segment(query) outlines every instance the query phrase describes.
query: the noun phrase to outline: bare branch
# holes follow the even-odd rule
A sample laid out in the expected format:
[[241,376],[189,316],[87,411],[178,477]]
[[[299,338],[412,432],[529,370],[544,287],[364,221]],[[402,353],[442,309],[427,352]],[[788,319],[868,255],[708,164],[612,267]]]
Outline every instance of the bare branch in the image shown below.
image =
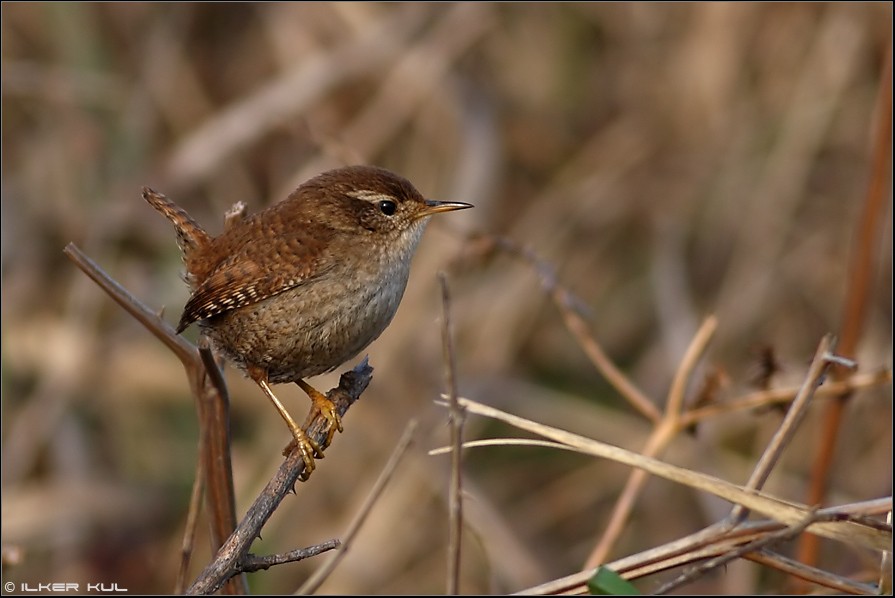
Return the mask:
[[266,556],[257,556],[250,553],[245,556],[239,564],[239,570],[244,573],[252,572],[260,570],[265,570],[273,566],[303,560],[337,548],[342,544],[338,539],[332,539],[325,542],[305,548],[293,550],[283,554],[270,555]]
[[195,476],[191,492],[189,507],[181,547],[181,560],[180,565],[175,583],[174,594],[182,594],[185,587],[193,550],[204,488],[204,475],[205,459],[203,454],[205,443],[202,439],[199,443],[199,457],[196,464]]
[[[757,490],[761,489],[786,446],[794,434],[797,427],[807,412],[807,408],[816,388],[820,385],[824,374],[830,365],[829,353],[832,348],[834,340],[831,335],[825,335],[819,345],[799,393],[762,455],[745,487]],[[731,521],[740,522],[748,515],[748,510],[737,504],[731,512]]]
[[565,324],[594,366],[632,407],[654,423],[661,419],[661,414],[656,406],[611,360],[594,337],[585,318],[587,313],[584,303],[559,283],[554,268],[530,249],[519,245],[514,241],[505,237],[490,235],[481,235],[477,237],[493,246],[522,259],[530,265],[539,276],[542,287],[550,296],[559,310]]
[[[235,503],[229,445],[229,400],[226,385],[205,341],[200,351],[181,336],[159,316],[132,295],[75,245],[71,243],[64,248],[64,253],[124,309],[165,344],[179,359],[184,367],[197,408],[202,446],[199,453],[204,469],[204,480],[208,490],[207,499],[212,526],[212,545],[215,550],[232,531],[235,524]],[[226,589],[227,594],[246,594],[248,589],[246,579],[229,584]],[[180,568],[185,567],[188,559],[184,554]],[[189,545],[183,543],[184,549],[190,549]]]
[[[242,562],[263,526],[286,495],[293,490],[296,482],[305,469],[305,464],[299,451],[293,450],[254,502],[231,536],[225,542],[212,562],[206,567],[187,591],[190,595],[214,593],[231,577],[241,571]],[[352,370],[341,375],[339,386],[327,392],[327,397],[333,402],[339,415],[343,416],[371,382],[373,369],[365,359]],[[329,427],[329,420],[318,412],[305,431],[309,437],[321,444],[325,441]]]
[[442,332],[444,368],[448,399],[451,443],[452,445],[449,496],[449,532],[446,594],[457,595],[459,586],[463,520],[462,505],[462,488],[461,469],[463,424],[466,412],[458,405],[455,372],[455,357],[453,348],[450,315],[450,299],[446,275],[440,272],[439,277],[442,292],[443,310]]

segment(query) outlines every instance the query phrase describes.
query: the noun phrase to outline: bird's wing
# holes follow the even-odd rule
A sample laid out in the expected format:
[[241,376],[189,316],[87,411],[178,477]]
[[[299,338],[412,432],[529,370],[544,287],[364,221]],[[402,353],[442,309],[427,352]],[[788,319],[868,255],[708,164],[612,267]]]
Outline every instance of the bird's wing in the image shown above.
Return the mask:
[[199,282],[185,306],[176,331],[181,332],[194,322],[220,315],[228,311],[255,303],[294,287],[328,272],[335,263],[328,263],[323,254],[324,243],[309,238],[305,235],[286,235],[260,242],[248,241],[222,260],[203,281]]

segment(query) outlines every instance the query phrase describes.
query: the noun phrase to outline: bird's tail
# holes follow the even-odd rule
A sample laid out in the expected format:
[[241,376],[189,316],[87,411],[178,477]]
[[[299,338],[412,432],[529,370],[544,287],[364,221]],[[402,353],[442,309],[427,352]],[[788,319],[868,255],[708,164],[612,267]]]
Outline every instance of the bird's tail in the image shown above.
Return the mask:
[[203,251],[211,242],[212,238],[189,214],[164,195],[157,192],[148,187],[144,187],[142,195],[149,204],[173,223],[177,234],[177,243],[181,250],[188,272],[192,272],[191,261]]

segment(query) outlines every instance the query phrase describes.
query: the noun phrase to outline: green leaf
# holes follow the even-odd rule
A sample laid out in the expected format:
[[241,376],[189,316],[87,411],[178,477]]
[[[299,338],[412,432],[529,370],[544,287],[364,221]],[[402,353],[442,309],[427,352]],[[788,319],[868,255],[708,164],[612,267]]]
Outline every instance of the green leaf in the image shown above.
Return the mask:
[[591,595],[640,595],[640,593],[634,585],[621,577],[618,573],[607,567],[602,566],[588,579],[587,586]]

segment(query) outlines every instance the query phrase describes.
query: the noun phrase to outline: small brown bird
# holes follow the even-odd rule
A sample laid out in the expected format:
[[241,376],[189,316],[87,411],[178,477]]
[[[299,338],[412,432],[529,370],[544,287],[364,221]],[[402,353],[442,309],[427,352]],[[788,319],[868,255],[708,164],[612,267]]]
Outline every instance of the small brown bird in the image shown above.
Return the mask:
[[[192,292],[177,327],[178,334],[196,321],[220,352],[260,386],[291,430],[306,466],[304,480],[314,468],[314,456],[320,457],[335,431],[343,428],[333,403],[303,379],[331,371],[359,353],[382,333],[395,315],[408,279],[411,260],[430,215],[473,207],[467,203],[426,200],[407,180],[384,169],[368,166],[352,166],[324,172],[301,185],[285,200],[251,216],[231,216],[221,235],[212,237],[170,199],[146,187],[142,197],[174,224],[186,268],[186,280]],[[270,384],[296,382],[312,400],[312,413],[319,411],[331,422],[325,446],[321,448],[305,434],[271,390]]]

